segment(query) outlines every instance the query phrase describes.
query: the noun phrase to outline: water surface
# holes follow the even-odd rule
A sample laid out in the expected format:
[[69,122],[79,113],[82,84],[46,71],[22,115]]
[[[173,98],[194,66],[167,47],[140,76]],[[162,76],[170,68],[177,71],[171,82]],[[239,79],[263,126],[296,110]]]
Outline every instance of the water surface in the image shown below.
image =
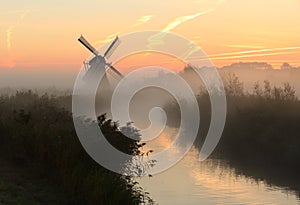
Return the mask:
[[[209,159],[203,162],[199,162],[198,157],[199,153],[197,149],[192,149],[180,162],[166,171],[156,175],[150,178],[146,177],[139,180],[142,187],[146,189],[158,204],[167,205],[190,205],[231,204],[247,205],[262,204],[285,204],[300,204],[300,201],[295,192],[276,186],[270,185],[263,181],[258,181],[252,178],[241,175],[237,175],[233,168],[227,165],[225,161],[214,159]],[[159,139],[149,144],[155,147],[153,151],[159,151],[172,142],[165,135]]]

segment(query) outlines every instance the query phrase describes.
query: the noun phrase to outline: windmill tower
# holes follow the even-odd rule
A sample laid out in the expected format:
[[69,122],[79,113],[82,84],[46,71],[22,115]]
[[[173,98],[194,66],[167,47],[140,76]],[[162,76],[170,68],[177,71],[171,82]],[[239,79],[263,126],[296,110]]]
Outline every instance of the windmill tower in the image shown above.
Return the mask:
[[98,110],[102,113],[107,112],[107,110],[110,105],[112,95],[115,85],[109,80],[112,79],[108,77],[108,73],[112,75],[110,75],[114,80],[117,76],[119,78],[123,78],[123,76],[112,64],[107,62],[106,60],[111,56],[113,52],[119,44],[120,42],[118,36],[114,39],[107,49],[103,55],[100,55],[96,49],[81,35],[78,39],[78,41],[86,47],[90,52],[94,54],[94,57],[90,60],[88,62],[84,62],[84,65],[86,72],[83,78],[83,80],[87,82],[92,81],[97,79],[94,78],[98,76],[96,72],[98,72],[101,70],[105,70],[105,75],[101,81],[99,87],[100,92],[99,95],[97,93],[97,98],[99,98],[101,103]]

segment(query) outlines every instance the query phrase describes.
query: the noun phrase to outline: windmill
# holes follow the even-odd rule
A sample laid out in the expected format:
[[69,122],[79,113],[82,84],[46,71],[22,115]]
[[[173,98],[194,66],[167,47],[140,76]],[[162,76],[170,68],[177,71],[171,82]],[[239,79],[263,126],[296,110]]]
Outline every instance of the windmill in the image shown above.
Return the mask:
[[113,67],[111,63],[107,63],[106,60],[113,52],[120,42],[118,36],[114,39],[108,48],[105,52],[103,56],[99,54],[97,50],[81,35],[78,39],[78,41],[84,45],[87,49],[95,55],[89,62],[84,62],[84,66],[87,71],[85,78],[87,78],[95,76],[96,75],[92,75],[99,69],[103,69],[108,70],[108,69],[112,71],[117,75],[122,78],[123,78],[123,75],[114,67]]
[[81,35],[77,40],[84,45],[94,56],[88,61],[84,63],[84,67],[86,71],[84,75],[82,80],[86,82],[87,87],[84,93],[88,95],[90,94],[94,95],[94,93],[90,93],[91,90],[90,87],[93,83],[97,83],[99,75],[98,75],[100,71],[105,71],[104,75],[99,84],[98,87],[95,101],[98,102],[95,106],[96,112],[101,114],[106,112],[109,116],[112,96],[114,90],[119,80],[115,77],[123,78],[123,76],[112,64],[107,62],[107,60],[112,54],[120,42],[118,36],[113,40],[103,55],[100,55],[96,49]]

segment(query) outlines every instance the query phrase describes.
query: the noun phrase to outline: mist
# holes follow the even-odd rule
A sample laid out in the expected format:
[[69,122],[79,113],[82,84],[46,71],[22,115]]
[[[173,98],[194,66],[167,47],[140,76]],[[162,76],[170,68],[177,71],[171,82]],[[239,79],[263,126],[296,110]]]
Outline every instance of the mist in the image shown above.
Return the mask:
[[79,69],[70,69],[60,68],[62,69],[54,68],[56,69],[48,68],[43,68],[39,69],[35,68],[31,69],[27,68],[0,68],[0,88],[5,88],[9,87],[13,89],[36,89],[41,90],[49,88],[55,88],[59,90],[66,90],[72,89]]
[[287,82],[294,87],[296,92],[296,96],[299,97],[300,95],[300,67],[294,67],[290,66],[286,63],[282,64],[281,69],[274,69],[270,64],[266,63],[260,63],[255,62],[251,63],[235,63],[231,65],[223,67],[219,69],[220,74],[224,77],[228,76],[229,73],[234,73],[243,83],[245,91],[251,92],[253,88],[255,82],[263,83],[264,81],[268,81],[274,86],[281,86]]
[[[0,68],[0,93],[12,92],[23,89],[30,89],[38,91],[49,91],[49,87],[52,90],[63,91],[67,90],[71,92],[80,68],[69,69],[47,68],[40,69],[16,68]],[[225,81],[229,74],[235,74],[243,84],[245,91],[251,92],[255,82],[263,83],[266,80],[270,82],[272,86],[282,86],[283,83],[288,82],[291,86],[295,88],[297,97],[300,97],[300,83],[299,79],[300,75],[300,67],[287,66],[282,66],[282,69],[274,69],[269,63],[260,63],[256,62],[244,63],[236,63],[218,68],[220,74]],[[201,79],[188,70],[183,68],[180,72],[183,78],[188,81],[192,88],[195,92],[199,91],[199,87],[202,83]]]

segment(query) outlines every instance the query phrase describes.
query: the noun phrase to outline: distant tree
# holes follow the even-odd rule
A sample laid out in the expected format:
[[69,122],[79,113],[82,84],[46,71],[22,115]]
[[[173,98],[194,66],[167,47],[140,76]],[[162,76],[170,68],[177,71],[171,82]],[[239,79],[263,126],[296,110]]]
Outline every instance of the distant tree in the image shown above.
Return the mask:
[[229,73],[225,86],[225,88],[227,95],[236,96],[243,96],[244,94],[244,92],[243,83],[239,81],[239,78],[233,73]]
[[283,86],[284,87],[274,86],[273,89],[269,81],[264,81],[264,90],[262,91],[258,83],[255,83],[254,88],[253,94],[258,96],[262,94],[263,97],[267,99],[282,100],[289,101],[293,101],[297,100],[296,93],[295,89],[287,82],[284,83]]
[[283,93],[284,97],[283,95],[284,100],[288,100],[293,101],[297,100],[297,98],[295,94],[296,91],[295,90],[288,82],[285,82],[283,85]]
[[259,82],[258,81],[254,83],[253,90],[253,94],[256,96],[261,97],[263,95],[263,91],[261,87],[260,86]]
[[270,99],[271,97],[271,92],[272,90],[271,85],[269,81],[265,80],[264,83],[264,89],[263,93],[265,98]]
[[285,63],[282,64],[280,68],[281,69],[285,70],[283,69],[289,69],[293,68],[290,64],[285,62]]
[[271,98],[275,100],[283,100],[283,89],[280,87],[274,86],[272,90],[271,91]]

